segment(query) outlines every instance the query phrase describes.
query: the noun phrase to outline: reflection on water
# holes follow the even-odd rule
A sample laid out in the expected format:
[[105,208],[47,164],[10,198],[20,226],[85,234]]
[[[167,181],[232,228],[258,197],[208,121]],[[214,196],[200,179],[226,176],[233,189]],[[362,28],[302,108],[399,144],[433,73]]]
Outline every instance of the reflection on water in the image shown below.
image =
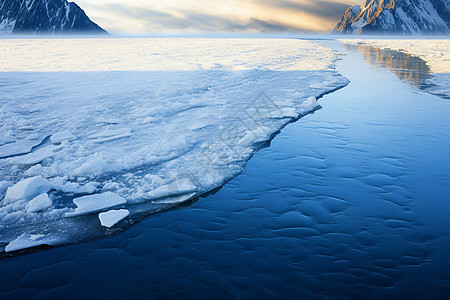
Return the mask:
[[356,50],[363,54],[364,59],[372,65],[383,68],[388,68],[402,80],[404,80],[423,90],[430,86],[430,85],[426,80],[432,77],[430,68],[425,61],[418,57],[402,52],[391,50],[387,50],[365,45],[345,45],[346,48],[350,50]]

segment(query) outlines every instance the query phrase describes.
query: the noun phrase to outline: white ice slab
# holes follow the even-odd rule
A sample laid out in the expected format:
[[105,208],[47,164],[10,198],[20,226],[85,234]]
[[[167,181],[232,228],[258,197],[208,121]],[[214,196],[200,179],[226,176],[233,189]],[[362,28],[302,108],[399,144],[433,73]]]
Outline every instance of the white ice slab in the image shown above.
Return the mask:
[[115,225],[119,222],[127,217],[131,213],[127,210],[125,209],[121,209],[119,210],[112,210],[107,212],[103,212],[99,214],[99,218],[102,226],[109,228],[113,227]]
[[80,215],[93,213],[126,203],[125,199],[114,193],[110,192],[105,193],[85,196],[73,199],[73,201],[77,206],[76,211],[66,214],[67,217]]

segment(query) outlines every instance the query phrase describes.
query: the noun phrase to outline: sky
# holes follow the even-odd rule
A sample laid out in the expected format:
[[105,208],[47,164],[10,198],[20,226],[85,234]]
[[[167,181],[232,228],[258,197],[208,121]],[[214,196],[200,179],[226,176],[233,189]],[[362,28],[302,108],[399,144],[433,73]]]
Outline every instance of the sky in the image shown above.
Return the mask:
[[92,20],[111,33],[120,34],[185,33],[289,33],[310,32],[327,33],[331,31],[347,8],[352,5],[361,4],[364,0],[209,0],[72,0],[82,7]]

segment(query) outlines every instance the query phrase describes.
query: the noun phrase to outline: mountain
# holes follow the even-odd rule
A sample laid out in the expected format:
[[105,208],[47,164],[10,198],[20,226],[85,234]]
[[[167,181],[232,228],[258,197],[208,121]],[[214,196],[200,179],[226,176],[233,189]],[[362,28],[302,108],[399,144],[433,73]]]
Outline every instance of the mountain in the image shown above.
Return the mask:
[[359,5],[348,8],[334,29],[333,33],[356,34],[368,34],[372,33],[389,34],[450,34],[450,0],[366,0],[362,6]]
[[0,0],[0,33],[22,33],[45,34],[83,33],[107,34],[107,32],[90,20],[83,10],[77,4],[63,0]]

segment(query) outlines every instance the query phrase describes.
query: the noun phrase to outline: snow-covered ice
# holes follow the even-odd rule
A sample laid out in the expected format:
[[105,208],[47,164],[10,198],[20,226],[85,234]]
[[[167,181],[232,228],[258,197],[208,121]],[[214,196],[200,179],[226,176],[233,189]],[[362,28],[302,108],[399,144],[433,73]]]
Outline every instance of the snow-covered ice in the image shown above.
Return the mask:
[[[7,196],[0,203],[0,234],[8,232],[5,244],[25,233],[50,237],[64,233],[65,241],[78,242],[70,238],[75,229],[63,231],[64,226],[87,228],[76,218],[85,219],[86,214],[99,213],[120,205],[130,211],[130,215],[161,210],[219,187],[242,171],[248,158],[287,123],[318,108],[317,98],[349,83],[334,68],[337,53],[314,42],[290,39],[117,39],[4,39],[0,45],[0,85],[2,89],[0,96],[0,143],[0,182],[9,182]],[[28,201],[46,192],[53,203],[38,213],[27,213]],[[45,232],[33,225],[58,222],[58,226],[47,226]],[[13,206],[11,199],[18,200]]]
[[102,226],[109,228],[113,227],[115,225],[119,222],[127,217],[130,213],[128,210],[124,209],[119,209],[121,210],[113,210],[105,212],[99,214],[99,218]]

